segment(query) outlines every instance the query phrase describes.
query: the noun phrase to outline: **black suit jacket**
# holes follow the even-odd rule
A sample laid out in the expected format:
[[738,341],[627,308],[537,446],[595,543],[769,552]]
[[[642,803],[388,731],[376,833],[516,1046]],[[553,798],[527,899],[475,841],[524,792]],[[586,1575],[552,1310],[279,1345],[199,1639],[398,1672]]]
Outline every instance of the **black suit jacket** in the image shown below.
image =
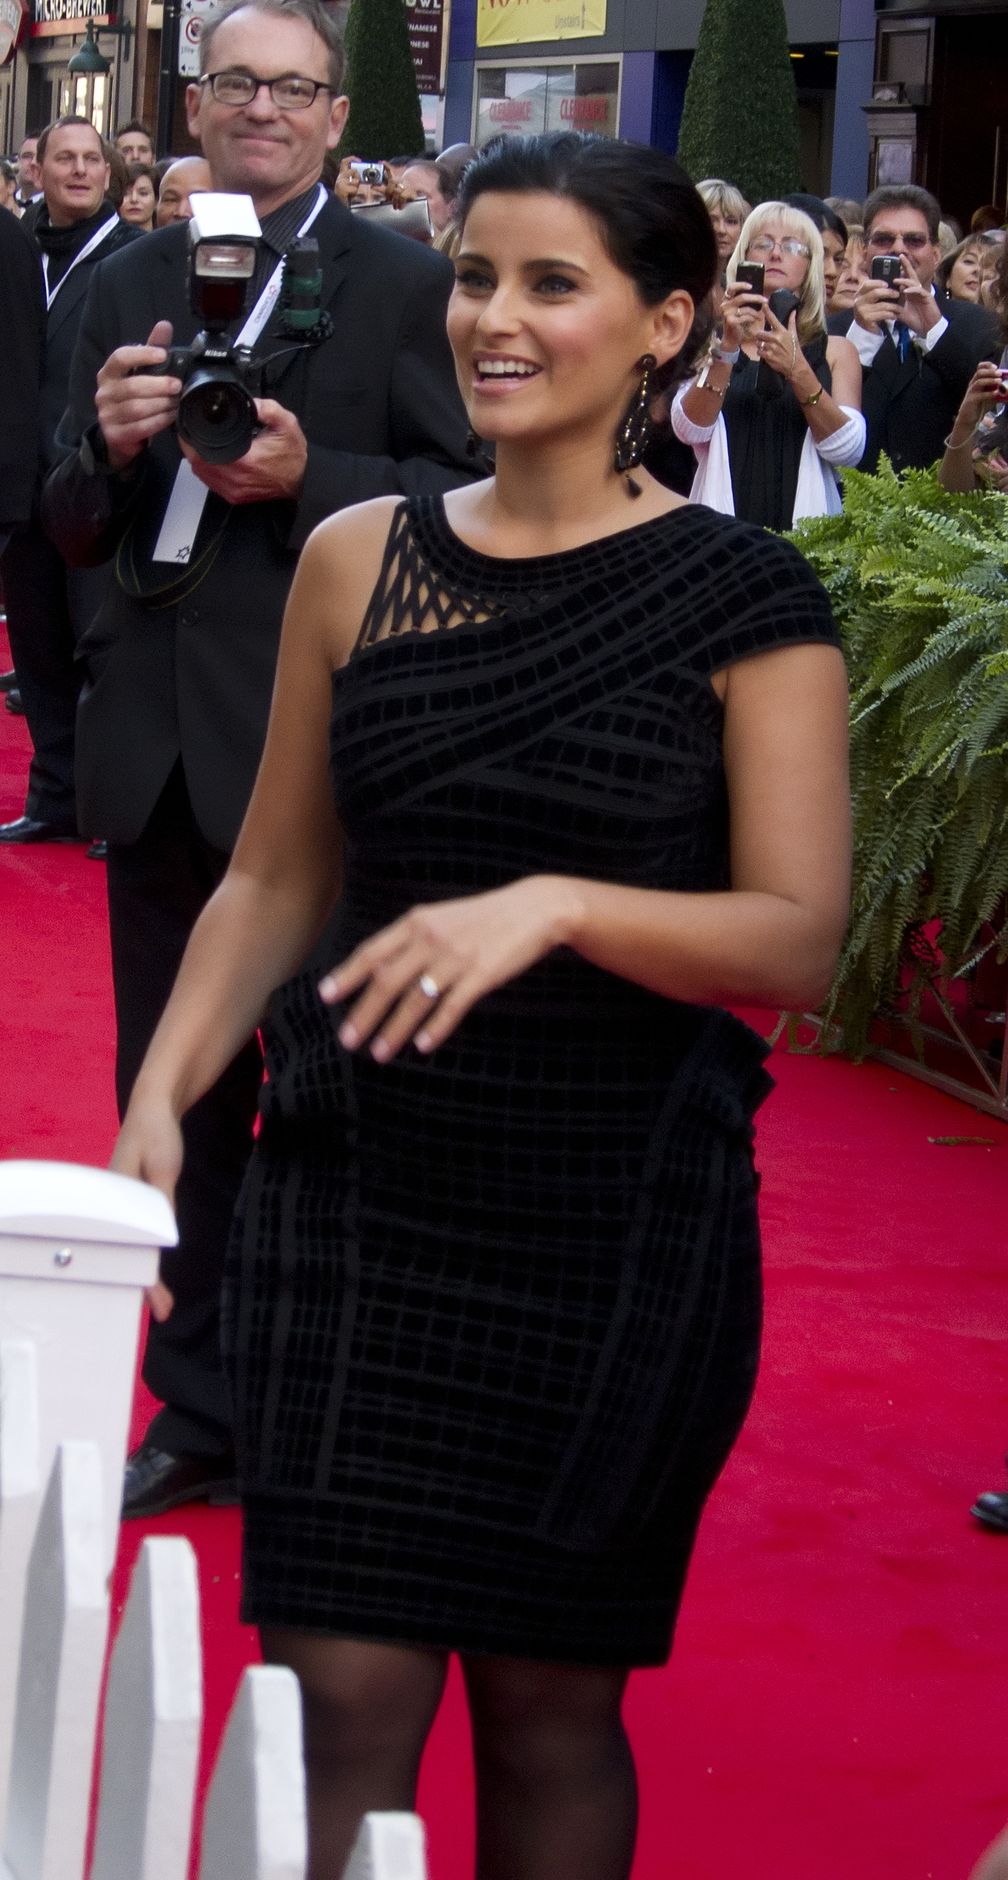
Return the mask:
[[0,331],[3,335],[5,384],[0,421],[0,546],[13,529],[25,525],[30,517],[37,477],[38,455],[39,391],[45,324],[45,296],[38,251],[10,212],[0,213]]
[[[929,353],[914,345],[903,362],[888,332],[870,367],[864,372],[862,405],[867,427],[866,450],[858,468],[873,473],[883,451],[897,470],[927,467],[942,457],[945,441],[973,372],[981,359],[999,356],[998,324],[987,311],[938,293],[936,297],[949,326]],[[846,334],[854,316],[847,313],[829,320],[829,332]]]
[[[265,733],[282,615],[298,552],[315,524],[337,509],[384,493],[443,492],[475,474],[466,451],[467,425],[446,340],[445,313],[453,272],[442,256],[361,220],[330,198],[314,224],[323,276],[322,302],[334,324],[333,338],[290,359],[269,391],[297,415],[308,442],[307,470],[300,499],[230,507],[211,496],[203,513],[192,566],[210,543],[210,561],[200,583],[181,598],[138,597],[124,589],[135,570],[143,584],[172,582],[173,572],[150,559],[181,456],[173,430],[155,438],[132,475],[111,476],[95,470],[84,438],[93,425],[95,372],[116,346],[145,341],[156,319],[172,320],[175,344],[190,342],[196,326],[186,298],[186,226],[157,232],[98,271],[85,311],[61,440],[67,455],[50,477],[43,497],[46,526],[70,561],[92,564],[117,551],[120,573],[84,642],[89,677],[78,719],[78,799],[84,826],[100,828],[116,843],[136,840],[180,755],[194,811],[204,835],[219,848],[231,848],[251,791]],[[275,314],[255,349],[262,356],[275,344]]]
[[[142,239],[142,231],[116,218],[107,236],[91,254],[76,264],[59,283],[47,313],[44,360],[41,384],[40,417],[40,468],[44,475],[61,456],[55,445],[56,433],[68,401],[74,352],[89,288],[97,268],[112,255]],[[109,203],[108,213],[111,217],[115,212]]]

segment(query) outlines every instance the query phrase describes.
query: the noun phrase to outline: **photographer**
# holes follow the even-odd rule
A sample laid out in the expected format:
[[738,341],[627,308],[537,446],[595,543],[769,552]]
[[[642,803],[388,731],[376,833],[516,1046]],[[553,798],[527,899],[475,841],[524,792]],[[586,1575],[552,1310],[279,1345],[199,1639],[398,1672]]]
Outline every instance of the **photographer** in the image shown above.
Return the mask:
[[[278,331],[283,308],[269,309],[254,351],[261,358],[285,349],[256,405],[260,429],[247,452],[233,463],[208,463],[178,439],[175,422],[181,379],[164,371],[167,347],[189,346],[201,323],[188,304],[186,226],[165,227],[100,272],[87,303],[62,434],[67,454],[46,487],[47,526],[70,561],[93,564],[114,553],[117,578],[85,644],[87,682],[79,717],[78,789],[87,823],[109,835],[109,904],[118,1031],[117,1094],[122,1108],[167,996],[192,925],[223,873],[251,792],[265,731],[282,616],[299,551],[313,527],[334,510],[381,494],[441,492],[470,478],[465,421],[444,332],[452,269],[440,257],[363,224],[319,185],[325,153],[339,141],[346,115],[342,44],[320,0],[240,0],[212,19],[201,39],[202,78],[187,90],[188,129],[201,143],[215,190],[250,194],[263,232],[245,325],[257,323],[285,251],[300,234],[318,240],[323,343],[291,347]],[[232,1488],[233,1443],[219,1358],[219,1289],[225,1241],[248,1154],[261,1077],[260,1048],[253,1037],[188,1120],[187,1173],[177,1195],[181,1245],[164,1261],[176,1311],[148,1336],[144,1376],[164,1405],[128,1465],[124,1513],[139,1516]]]
[[674,435],[692,447],[699,462],[690,500],[775,530],[785,530],[802,518],[840,510],[840,496],[834,466],[857,464],[864,448],[864,424],[860,410],[860,370],[854,350],[844,338],[827,338],[824,311],[823,246],[820,232],[807,214],[782,202],[767,202],[749,212],[727,268],[727,286],[721,309],[722,331],[700,373],[677,393],[671,412]]
[[938,244],[939,204],[925,189],[908,185],[878,188],[865,204],[865,258],[869,271],[855,298],[853,312],[830,320],[830,332],[847,334],[856,348],[864,373],[863,405],[869,437],[861,468],[873,472],[883,451],[898,470],[927,467],[939,458],[972,374],[980,359],[998,355],[996,323],[980,308],[952,299],[934,285],[941,256]]

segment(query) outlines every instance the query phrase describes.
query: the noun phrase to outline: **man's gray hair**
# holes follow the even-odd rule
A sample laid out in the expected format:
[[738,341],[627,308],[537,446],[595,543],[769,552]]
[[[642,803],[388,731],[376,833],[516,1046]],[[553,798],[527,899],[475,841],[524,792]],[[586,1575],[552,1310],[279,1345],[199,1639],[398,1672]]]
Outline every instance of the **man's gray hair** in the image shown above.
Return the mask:
[[328,83],[336,95],[343,94],[346,63],[342,35],[331,10],[322,0],[229,0],[228,4],[211,14],[204,26],[199,45],[200,71],[203,76],[208,70],[215,36],[220,25],[232,15],[240,11],[255,12],[272,16],[293,17],[303,20],[326,46],[329,71]]

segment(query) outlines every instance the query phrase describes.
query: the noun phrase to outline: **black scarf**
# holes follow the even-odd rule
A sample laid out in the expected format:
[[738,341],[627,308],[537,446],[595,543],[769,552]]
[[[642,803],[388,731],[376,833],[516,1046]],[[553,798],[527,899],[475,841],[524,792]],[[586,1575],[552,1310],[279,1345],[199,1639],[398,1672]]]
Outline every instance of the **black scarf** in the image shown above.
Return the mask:
[[53,227],[47,205],[42,205],[33,229],[34,239],[48,259],[48,282],[50,290],[59,282],[77,255],[101,225],[114,211],[114,205],[106,198],[92,216],[65,227]]

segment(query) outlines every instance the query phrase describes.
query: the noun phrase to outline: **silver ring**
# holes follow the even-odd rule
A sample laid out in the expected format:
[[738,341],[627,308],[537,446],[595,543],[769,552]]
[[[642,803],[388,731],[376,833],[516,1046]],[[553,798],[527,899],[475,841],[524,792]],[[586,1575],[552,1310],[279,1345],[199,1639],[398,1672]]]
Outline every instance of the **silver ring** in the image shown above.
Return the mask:
[[433,978],[427,971],[418,977],[417,984],[419,990],[427,1000],[432,1001],[439,999],[441,995],[441,989]]

